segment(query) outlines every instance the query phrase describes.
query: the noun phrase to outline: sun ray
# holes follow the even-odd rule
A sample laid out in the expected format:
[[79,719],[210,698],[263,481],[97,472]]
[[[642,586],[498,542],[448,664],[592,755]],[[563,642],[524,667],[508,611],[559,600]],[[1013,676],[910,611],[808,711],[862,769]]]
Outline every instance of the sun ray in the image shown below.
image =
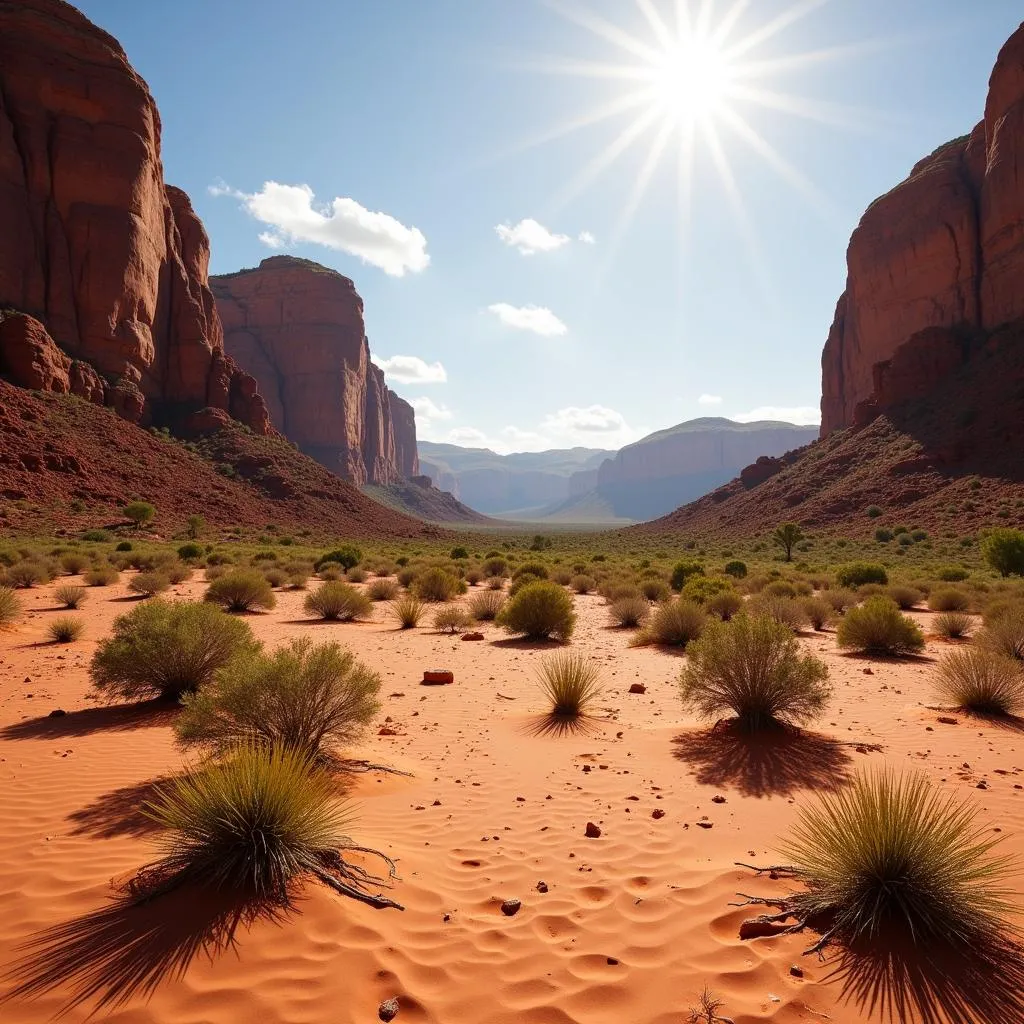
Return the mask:
[[783,11],[775,18],[758,29],[748,34],[726,51],[727,59],[734,60],[770,39],[777,34],[831,1],[832,0],[802,0]]
[[797,96],[763,88],[747,88],[735,86],[733,90],[734,96],[769,109],[777,110],[794,116],[839,128],[866,131],[875,127],[879,119],[877,112],[865,109]]
[[658,50],[637,39],[617,26],[592,12],[581,10],[564,3],[560,0],[545,0],[548,6],[565,19],[575,23],[623,50],[646,61],[657,60]]
[[717,46],[724,46],[726,40],[750,4],[750,0],[736,0],[733,5],[716,27],[711,37],[713,43]]
[[670,48],[674,43],[672,34],[651,0],[635,0],[636,5],[644,16],[662,47],[666,49]]
[[512,65],[517,70],[527,71],[547,75],[555,75],[571,77],[600,78],[611,80],[643,81],[651,79],[650,69],[644,66],[623,64],[618,64],[589,60],[575,59],[571,60],[562,57],[539,55],[528,60],[521,60]]
[[822,63],[833,63],[841,60],[859,58],[894,48],[898,44],[892,39],[878,39],[852,44],[838,45],[786,56],[761,60],[748,60],[737,65],[736,78],[754,78],[787,72]]

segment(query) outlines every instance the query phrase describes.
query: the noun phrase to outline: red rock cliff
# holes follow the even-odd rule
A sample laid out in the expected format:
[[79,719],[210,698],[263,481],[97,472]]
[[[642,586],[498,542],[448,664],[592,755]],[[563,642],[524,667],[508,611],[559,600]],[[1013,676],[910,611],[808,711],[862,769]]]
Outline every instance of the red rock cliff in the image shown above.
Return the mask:
[[[185,193],[164,185],[160,148],[160,118],[146,83],[134,72],[118,42],[62,0],[0,0],[0,287],[0,306],[17,309],[42,325],[45,343],[35,325],[5,331],[5,348],[27,338],[54,349],[44,362],[55,367],[78,361],[93,369],[89,398],[113,405],[127,418],[184,423],[189,414],[208,406],[242,420],[261,434],[272,429],[256,386],[223,355],[222,333],[207,281],[210,242]],[[24,354],[7,350],[0,359],[8,367],[26,364]],[[48,389],[63,390],[59,372]]]
[[[848,277],[822,357],[822,435],[857,423],[888,404],[918,395],[959,364],[959,342],[989,334],[1024,317],[1024,24],[1003,46],[991,77],[985,115],[969,136],[953,141],[918,163],[906,180],[868,208],[851,239],[847,255]],[[903,382],[915,393],[904,393]]]
[[257,269],[210,278],[224,330],[226,351],[256,380],[266,399],[273,423],[304,452],[353,483],[392,483],[419,473],[413,408],[386,388],[382,371],[372,363],[364,328],[362,302],[351,280],[314,262],[286,256],[266,258]]

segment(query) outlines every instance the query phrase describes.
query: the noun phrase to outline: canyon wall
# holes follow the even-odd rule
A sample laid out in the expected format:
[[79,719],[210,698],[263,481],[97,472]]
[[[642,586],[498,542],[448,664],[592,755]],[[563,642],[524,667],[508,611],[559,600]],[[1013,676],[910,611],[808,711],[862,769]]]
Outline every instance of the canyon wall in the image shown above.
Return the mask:
[[1002,47],[991,77],[984,117],[970,134],[945,145],[913,167],[907,179],[868,208],[851,239],[847,255],[848,277],[822,357],[822,437],[840,428],[862,424],[885,407],[926,394],[964,361],[968,349],[1024,317],[1024,25]]
[[224,356],[221,328],[208,285],[209,240],[186,195],[164,184],[160,147],[161,120],[147,86],[130,65],[119,43],[62,0],[0,0],[0,301],[4,325],[0,337],[0,371],[20,386],[76,393],[89,400],[112,406],[127,419],[189,427],[210,426],[233,415],[262,435],[273,432],[256,384]]
[[419,474],[413,407],[386,388],[383,372],[371,362],[363,321],[363,304],[351,280],[314,262],[285,255],[265,259],[258,268],[212,278],[210,282],[223,326],[226,352],[257,381],[275,426],[306,453],[342,477],[356,484],[390,484]]

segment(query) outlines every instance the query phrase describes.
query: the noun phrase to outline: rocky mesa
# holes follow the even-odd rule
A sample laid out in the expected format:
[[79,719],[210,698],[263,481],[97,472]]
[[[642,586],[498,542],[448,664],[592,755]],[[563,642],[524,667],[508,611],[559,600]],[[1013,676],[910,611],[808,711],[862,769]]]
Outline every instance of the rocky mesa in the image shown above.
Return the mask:
[[354,484],[392,484],[419,474],[413,408],[386,387],[382,370],[372,363],[363,320],[363,303],[351,280],[315,262],[288,256],[276,256],[263,260],[258,268],[210,278],[229,356],[256,379],[274,424],[304,452]]
[[213,426],[233,416],[263,436],[273,431],[255,382],[224,355],[221,329],[207,281],[210,242],[186,195],[164,183],[160,149],[161,121],[148,87],[132,67],[118,42],[62,0],[0,0],[0,219],[5,227],[0,239],[0,372],[22,387],[76,394],[97,404],[112,406],[127,420],[189,428]]

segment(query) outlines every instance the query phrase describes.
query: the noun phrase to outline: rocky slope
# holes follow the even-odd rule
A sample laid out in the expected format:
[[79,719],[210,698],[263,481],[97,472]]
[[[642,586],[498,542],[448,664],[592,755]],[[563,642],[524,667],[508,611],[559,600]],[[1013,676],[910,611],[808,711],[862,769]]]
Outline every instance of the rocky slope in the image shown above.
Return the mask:
[[192,428],[212,426],[234,416],[262,435],[272,431],[255,383],[224,356],[221,330],[207,282],[210,242],[185,193],[164,184],[160,147],[161,122],[153,98],[116,41],[62,0],[0,0],[0,291],[0,308],[28,315],[5,317],[0,344],[0,372],[20,386],[77,394],[94,403],[112,406],[126,419]]
[[311,261],[285,256],[266,258],[258,268],[210,278],[229,356],[256,379],[267,403],[272,422],[307,454],[356,485],[396,483],[419,473],[413,409],[385,386],[383,372],[372,363],[364,327],[362,302],[351,279]]

